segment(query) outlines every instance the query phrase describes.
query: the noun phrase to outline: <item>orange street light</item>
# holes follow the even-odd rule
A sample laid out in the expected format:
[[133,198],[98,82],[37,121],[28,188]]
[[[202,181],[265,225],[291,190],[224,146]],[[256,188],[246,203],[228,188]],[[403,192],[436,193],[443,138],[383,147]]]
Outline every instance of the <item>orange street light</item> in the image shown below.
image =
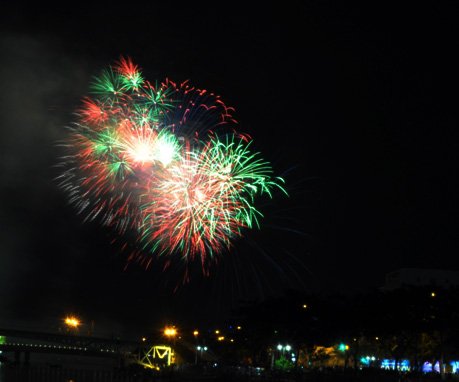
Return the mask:
[[67,326],[68,327],[72,329],[77,329],[81,324],[80,320],[77,317],[73,316],[67,316],[64,321]]
[[177,330],[173,327],[166,327],[164,331],[164,335],[168,337],[175,337],[177,334]]
[[199,334],[199,331],[198,330],[194,330],[193,333],[193,334],[196,338]]

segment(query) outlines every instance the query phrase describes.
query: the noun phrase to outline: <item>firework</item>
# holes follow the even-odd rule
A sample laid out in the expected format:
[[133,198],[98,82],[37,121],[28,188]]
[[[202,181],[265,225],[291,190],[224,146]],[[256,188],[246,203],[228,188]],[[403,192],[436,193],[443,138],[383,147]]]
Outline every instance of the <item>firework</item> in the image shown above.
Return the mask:
[[150,246],[153,254],[177,254],[190,261],[199,256],[204,268],[214,255],[230,248],[232,240],[242,235],[243,228],[251,228],[262,215],[253,205],[255,196],[264,193],[271,195],[271,188],[276,187],[282,189],[282,179],[272,179],[272,170],[269,164],[261,159],[258,153],[250,153],[248,144],[241,140],[236,140],[232,137],[222,141],[215,138],[204,144],[201,150],[188,151],[152,184],[147,194],[143,196],[142,203],[143,220],[142,229],[142,241]]
[[154,86],[144,78],[140,70],[131,60],[122,58],[116,65],[105,70],[92,84],[92,97],[85,98],[77,114],[78,120],[71,128],[65,145],[69,152],[63,163],[64,170],[60,177],[60,184],[69,194],[71,203],[89,220],[97,219],[103,224],[114,228],[119,235],[129,231],[135,233],[143,256],[151,258],[176,255],[188,261],[199,259],[205,269],[215,256],[229,249],[236,238],[241,237],[244,229],[258,226],[258,219],[263,215],[253,206],[257,195],[268,194],[275,188],[283,190],[282,179],[273,177],[271,166],[257,153],[251,152],[251,137],[235,130],[234,109],[226,105],[217,94],[191,86],[187,81],[179,84],[167,79]]
[[62,187],[69,192],[71,202],[77,206],[79,212],[85,215],[87,220],[99,219],[104,225],[113,226],[123,233],[128,227],[135,228],[138,223],[138,192],[142,184],[163,168],[178,158],[181,145],[185,140],[196,139],[199,135],[212,134],[212,129],[230,122],[235,123],[230,114],[231,108],[226,106],[219,97],[204,90],[197,89],[185,83],[178,85],[172,81],[166,80],[155,86],[145,80],[137,66],[129,59],[122,58],[115,66],[109,68],[96,78],[91,86],[93,97],[84,99],[83,104],[78,113],[79,121],[72,126],[70,135],[65,144],[70,152],[64,163],[65,170],[60,178]]

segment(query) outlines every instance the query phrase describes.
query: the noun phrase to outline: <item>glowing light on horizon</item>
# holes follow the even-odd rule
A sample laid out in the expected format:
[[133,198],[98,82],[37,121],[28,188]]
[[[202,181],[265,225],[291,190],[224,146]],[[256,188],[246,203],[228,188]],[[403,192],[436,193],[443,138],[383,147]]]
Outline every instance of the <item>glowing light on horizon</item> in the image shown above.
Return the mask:
[[77,317],[73,316],[68,316],[64,319],[64,323],[69,327],[77,329],[81,324],[81,322]]
[[177,334],[177,330],[173,327],[166,327],[164,331],[164,335],[168,337],[175,337]]

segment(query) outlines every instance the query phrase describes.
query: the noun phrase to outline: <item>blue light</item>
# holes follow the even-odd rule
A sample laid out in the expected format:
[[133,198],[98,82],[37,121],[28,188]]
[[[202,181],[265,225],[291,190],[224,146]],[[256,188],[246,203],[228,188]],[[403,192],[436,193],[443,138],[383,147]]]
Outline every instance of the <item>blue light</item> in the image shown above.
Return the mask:
[[384,358],[381,362],[381,368],[384,369],[388,370],[391,369],[391,370],[395,369],[395,360],[385,359]]
[[[381,367],[382,369],[391,370],[395,370],[395,360],[391,359],[383,359],[381,362]],[[404,359],[397,365],[397,369],[401,371],[409,371],[410,369],[410,364],[409,360],[405,359]]]
[[422,367],[422,372],[427,373],[428,373],[433,371],[432,364],[429,362],[424,362],[423,366]]
[[405,360],[407,359],[401,361],[398,367],[399,370],[404,371],[409,371],[410,369],[410,364],[409,360]]
[[434,366],[434,370],[435,372],[440,373],[440,366],[438,361],[437,361]]
[[381,367],[382,369],[391,370],[395,369],[395,360],[391,359],[383,359],[381,362]]
[[360,361],[363,365],[368,366],[370,364],[370,360],[366,357],[362,357],[360,360]]
[[452,373],[455,374],[455,373],[459,373],[459,361],[451,361],[450,364],[452,368]]
[[459,373],[459,361],[452,361],[449,363],[451,367],[451,373],[454,374]]

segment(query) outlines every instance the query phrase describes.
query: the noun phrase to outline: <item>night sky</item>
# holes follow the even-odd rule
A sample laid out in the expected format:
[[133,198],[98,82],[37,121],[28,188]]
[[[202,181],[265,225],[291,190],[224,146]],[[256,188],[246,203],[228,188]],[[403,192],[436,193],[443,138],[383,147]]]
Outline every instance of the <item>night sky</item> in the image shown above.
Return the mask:
[[[138,325],[152,329],[169,322],[211,322],[224,319],[241,304],[278,295],[295,288],[307,293],[364,291],[383,286],[385,273],[403,267],[459,269],[458,185],[459,137],[457,110],[457,27],[452,6],[431,3],[431,8],[400,8],[381,3],[380,7],[327,1],[295,1],[249,8],[230,3],[206,7],[192,3],[186,6],[149,1],[148,5],[94,6],[32,7],[20,4],[1,6],[0,121],[0,323],[37,322],[50,328],[70,311],[113,331],[124,325]],[[126,267],[126,254],[110,243],[113,234],[96,222],[84,223],[57,184],[59,158],[63,153],[57,143],[64,138],[82,98],[89,93],[90,80],[122,55],[132,57],[150,81],[166,78],[192,83],[220,94],[226,103],[235,107],[240,129],[252,135],[255,146],[285,180],[289,198],[277,193],[273,200],[263,199],[257,205],[264,214],[260,230],[249,230],[230,253],[223,256],[206,279],[197,270],[190,283],[173,290],[182,281],[177,271],[162,272],[157,266],[147,270],[134,263]]]

